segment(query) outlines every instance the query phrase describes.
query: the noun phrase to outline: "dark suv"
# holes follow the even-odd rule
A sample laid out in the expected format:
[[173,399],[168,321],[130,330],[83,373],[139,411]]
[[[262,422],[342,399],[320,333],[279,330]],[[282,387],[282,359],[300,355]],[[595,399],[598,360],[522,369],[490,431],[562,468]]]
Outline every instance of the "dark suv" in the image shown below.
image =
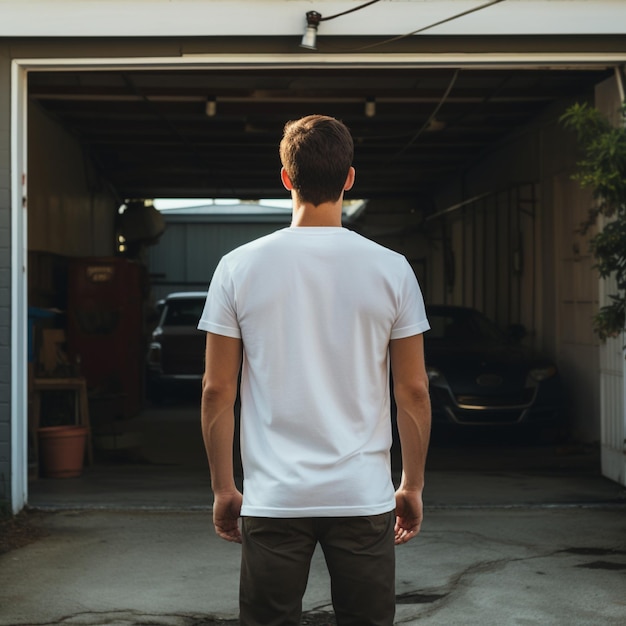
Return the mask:
[[175,391],[186,383],[200,382],[204,371],[205,333],[196,328],[203,309],[207,292],[179,292],[168,295],[163,304],[158,324],[152,333],[147,359],[147,390],[149,399],[156,402],[162,401],[169,392]]

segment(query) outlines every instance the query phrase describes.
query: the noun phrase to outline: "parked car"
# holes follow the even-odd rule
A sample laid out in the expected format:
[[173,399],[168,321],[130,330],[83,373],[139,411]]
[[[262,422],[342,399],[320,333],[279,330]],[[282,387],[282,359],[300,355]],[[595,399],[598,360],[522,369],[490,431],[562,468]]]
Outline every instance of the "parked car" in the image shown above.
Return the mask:
[[432,329],[424,334],[426,367],[429,379],[434,431],[440,426],[488,430],[517,428],[544,435],[561,433],[564,425],[565,399],[562,382],[556,364],[522,345],[525,330],[519,325],[512,326],[506,334],[483,314],[472,308],[440,305],[428,307],[427,314]]
[[205,333],[196,328],[203,309],[207,292],[179,292],[170,294],[164,299],[158,324],[153,331],[147,358],[147,388],[149,400],[160,402],[168,393],[187,384],[201,381],[204,369]]

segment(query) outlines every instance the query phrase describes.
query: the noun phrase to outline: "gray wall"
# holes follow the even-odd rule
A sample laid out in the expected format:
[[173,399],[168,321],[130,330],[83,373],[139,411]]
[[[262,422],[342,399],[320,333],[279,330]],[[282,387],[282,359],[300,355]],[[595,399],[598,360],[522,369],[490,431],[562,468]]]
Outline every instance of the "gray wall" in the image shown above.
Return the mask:
[[178,216],[175,220],[165,218],[166,228],[157,245],[148,248],[148,266],[151,277],[152,296],[155,301],[174,291],[202,291],[207,288],[218,262],[223,255],[236,247],[287,226],[289,222],[247,223],[235,223],[203,222],[193,221],[193,217],[186,218]]
[[10,75],[10,62],[8,46],[0,44],[0,510],[9,504],[10,498],[11,470],[10,395],[11,373],[10,330],[10,314],[11,298],[10,294],[11,258],[10,233]]

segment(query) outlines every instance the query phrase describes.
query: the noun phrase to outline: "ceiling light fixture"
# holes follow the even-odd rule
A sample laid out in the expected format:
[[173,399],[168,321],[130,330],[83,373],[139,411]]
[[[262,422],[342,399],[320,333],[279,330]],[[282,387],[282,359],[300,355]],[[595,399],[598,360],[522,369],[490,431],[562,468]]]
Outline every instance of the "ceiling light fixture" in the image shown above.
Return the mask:
[[375,98],[367,98],[365,104],[364,112],[366,117],[371,118],[376,115],[376,102]]
[[205,110],[206,116],[210,117],[214,117],[216,114],[216,99],[214,98],[210,98],[206,100]]
[[380,1],[381,0],[372,0],[361,5],[340,13],[326,17],[322,17],[320,13],[316,11],[310,11],[306,13],[306,27],[300,46],[312,50],[317,50],[316,46],[317,30],[320,22],[330,20],[361,9]]
[[443,120],[439,120],[435,117],[432,117],[424,128],[424,132],[437,132],[441,131],[446,128],[446,124]]

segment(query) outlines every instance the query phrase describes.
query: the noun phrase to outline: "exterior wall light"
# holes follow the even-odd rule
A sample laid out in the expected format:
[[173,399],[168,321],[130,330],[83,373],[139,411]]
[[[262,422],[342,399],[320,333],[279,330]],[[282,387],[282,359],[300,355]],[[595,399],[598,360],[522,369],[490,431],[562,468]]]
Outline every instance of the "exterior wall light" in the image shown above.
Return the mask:
[[306,13],[306,29],[303,37],[300,46],[307,49],[316,50],[316,46],[317,30],[320,22],[333,19],[361,9],[380,1],[381,0],[370,0],[370,1],[353,8],[331,16],[323,17],[318,11],[310,11]]
[[316,50],[317,29],[322,18],[321,14],[315,11],[310,11],[306,13],[306,20],[307,24],[305,32],[301,42],[300,46],[307,49]]

